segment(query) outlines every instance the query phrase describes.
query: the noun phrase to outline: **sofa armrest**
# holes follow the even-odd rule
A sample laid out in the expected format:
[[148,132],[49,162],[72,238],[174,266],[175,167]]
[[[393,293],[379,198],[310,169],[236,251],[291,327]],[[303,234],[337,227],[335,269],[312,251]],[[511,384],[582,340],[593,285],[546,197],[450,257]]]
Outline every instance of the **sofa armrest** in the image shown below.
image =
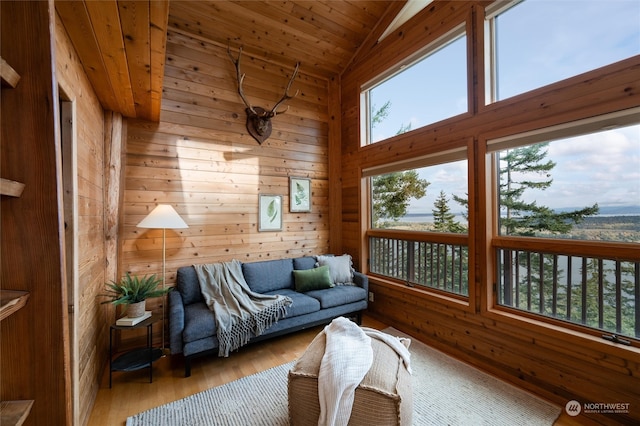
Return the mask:
[[360,272],[354,271],[354,283],[359,286],[363,288],[368,292],[368,277]]
[[168,293],[169,305],[169,341],[171,353],[172,355],[182,353],[183,349],[183,344],[182,335],[184,328],[185,315],[184,314],[184,306],[182,296],[180,292],[175,289]]

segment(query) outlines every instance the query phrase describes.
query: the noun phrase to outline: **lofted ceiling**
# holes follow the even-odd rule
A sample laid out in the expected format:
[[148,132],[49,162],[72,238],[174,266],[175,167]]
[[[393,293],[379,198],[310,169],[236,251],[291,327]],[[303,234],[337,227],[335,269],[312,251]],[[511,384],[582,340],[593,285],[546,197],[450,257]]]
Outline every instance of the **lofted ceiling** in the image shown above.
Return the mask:
[[88,77],[104,109],[120,112],[125,116],[159,121],[167,32],[173,31],[222,46],[241,47],[246,54],[289,67],[300,61],[304,73],[328,79],[341,74],[364,43],[383,31],[404,5],[406,1],[351,0],[255,1],[238,1],[216,0],[209,1],[161,0],[85,0],[79,1],[55,0],[56,10],[71,40]]

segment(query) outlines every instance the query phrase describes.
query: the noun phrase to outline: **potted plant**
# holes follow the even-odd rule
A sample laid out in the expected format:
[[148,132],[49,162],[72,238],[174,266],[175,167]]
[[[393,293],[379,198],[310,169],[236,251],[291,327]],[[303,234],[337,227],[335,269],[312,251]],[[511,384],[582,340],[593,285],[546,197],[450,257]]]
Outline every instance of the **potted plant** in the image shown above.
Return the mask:
[[112,281],[106,284],[107,288],[107,293],[102,295],[111,299],[101,303],[111,303],[114,305],[125,305],[125,310],[128,317],[133,318],[143,316],[145,311],[146,299],[163,296],[173,288],[163,289],[159,289],[158,285],[163,281],[157,278],[155,274],[150,276],[145,275],[144,277],[132,276],[128,273],[118,282]]

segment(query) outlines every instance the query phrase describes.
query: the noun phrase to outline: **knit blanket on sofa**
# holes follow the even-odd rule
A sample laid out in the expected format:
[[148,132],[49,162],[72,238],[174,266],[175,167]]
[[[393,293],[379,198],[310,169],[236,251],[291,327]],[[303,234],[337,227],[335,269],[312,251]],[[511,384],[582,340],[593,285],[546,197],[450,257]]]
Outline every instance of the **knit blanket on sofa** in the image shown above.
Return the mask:
[[246,282],[242,273],[241,263],[235,260],[228,262],[194,265],[198,278],[202,294],[209,309],[213,312],[216,323],[217,333],[219,344],[219,356],[227,357],[230,352],[248,343],[251,337],[260,335],[286,314],[286,309],[293,302],[290,298],[280,295],[266,295],[253,292]]

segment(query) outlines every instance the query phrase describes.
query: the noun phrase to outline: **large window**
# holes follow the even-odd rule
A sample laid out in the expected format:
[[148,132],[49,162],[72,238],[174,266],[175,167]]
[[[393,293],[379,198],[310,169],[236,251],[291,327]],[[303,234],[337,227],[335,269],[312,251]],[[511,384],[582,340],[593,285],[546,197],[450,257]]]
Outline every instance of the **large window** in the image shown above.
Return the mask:
[[468,228],[467,217],[467,202],[468,184],[466,159],[448,163],[414,169],[376,175],[371,177],[371,209],[372,227],[376,229],[396,229],[416,231],[466,233]]
[[[614,254],[621,244],[640,244],[640,125],[636,124],[613,129],[589,131],[584,129],[609,127],[609,122],[633,120],[638,110],[623,112],[621,116],[614,114],[602,122],[588,120],[561,128],[489,142],[489,148],[498,147],[492,155],[495,161],[498,220],[498,234],[510,239],[496,238],[494,243],[497,268],[497,304],[581,325],[622,336],[640,338],[640,258]],[[578,136],[556,137],[568,133],[584,133]],[[531,237],[538,237],[533,243],[525,242]],[[554,239],[556,244],[544,241]]]
[[365,103],[364,108],[367,112],[363,144],[379,142],[394,136],[468,111],[467,74],[467,46],[466,37],[461,28],[435,44],[417,60],[399,66],[398,71],[387,77],[383,76],[366,86],[363,91]]
[[418,159],[414,162],[432,163],[428,166],[377,173],[371,170],[365,171],[365,175],[369,175],[369,185],[371,189],[371,228],[369,232],[369,272],[412,286],[423,287],[466,298],[469,294],[468,209],[468,161],[464,158],[466,151],[462,149],[438,158]]
[[488,75],[489,79],[487,87],[493,87],[493,93],[489,94],[487,102],[501,100],[537,88],[640,54],[640,2],[636,0],[592,1],[568,1],[527,0],[520,2],[497,2],[488,15],[487,26],[493,49],[493,70]]
[[[485,40],[477,54],[485,57],[487,104],[520,95],[512,110],[510,101],[487,108],[470,109],[468,98],[482,99],[481,94],[466,92],[481,87],[467,71],[468,40],[475,39],[461,29],[475,27],[468,22],[414,56],[420,60],[398,65],[362,86],[362,131],[364,143],[387,142],[361,149],[368,168],[362,170],[363,184],[369,189],[368,210],[362,215],[368,222],[368,273],[382,281],[422,288],[428,296],[447,304],[451,302],[482,315],[534,320],[611,339],[640,339],[640,109],[622,100],[623,82],[595,81],[606,96],[594,91],[592,105],[586,105],[585,82],[569,78],[604,67],[602,77],[622,68],[623,64],[605,67],[621,60],[640,58],[640,3],[636,0],[570,2],[526,0],[493,2],[487,10]],[[476,305],[483,294],[489,295],[486,307]],[[554,92],[535,89],[555,83]],[[630,78],[631,64],[620,75]],[[411,150],[417,150],[415,159],[406,159]],[[463,149],[458,137],[470,140]],[[458,115],[454,120],[435,122]]]
[[575,239],[595,241],[615,241],[640,243],[640,124],[622,128],[593,132],[588,134],[499,150],[496,154],[499,166],[499,200],[500,216],[499,231],[501,235]]

